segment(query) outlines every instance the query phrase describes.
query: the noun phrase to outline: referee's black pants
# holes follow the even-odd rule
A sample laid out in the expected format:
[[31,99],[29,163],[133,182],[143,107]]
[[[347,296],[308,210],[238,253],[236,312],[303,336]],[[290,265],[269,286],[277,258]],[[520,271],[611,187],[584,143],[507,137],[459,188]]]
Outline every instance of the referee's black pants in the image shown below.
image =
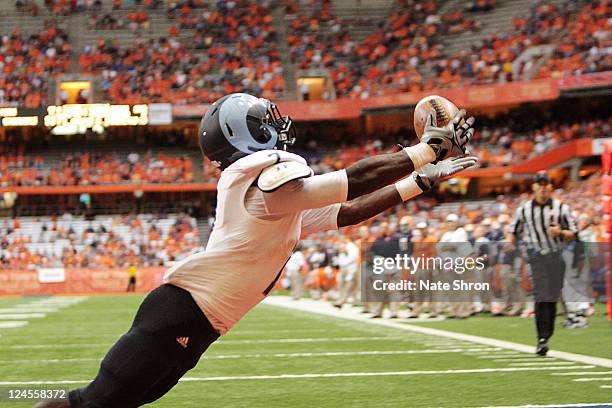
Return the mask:
[[88,386],[69,392],[69,400],[72,408],[135,408],[159,399],[178,383],[179,379],[197,364],[202,354],[219,336],[191,296],[189,292],[170,284],[164,284],[151,292],[140,306],[130,330],[118,340],[103,359],[97,376]]
[[547,340],[553,335],[556,313],[556,306],[561,294],[564,278],[565,264],[561,256],[561,252],[555,252],[545,255],[537,255],[531,256],[529,262],[531,269],[534,288],[534,298],[535,304],[534,308],[536,328],[538,340],[543,339]]

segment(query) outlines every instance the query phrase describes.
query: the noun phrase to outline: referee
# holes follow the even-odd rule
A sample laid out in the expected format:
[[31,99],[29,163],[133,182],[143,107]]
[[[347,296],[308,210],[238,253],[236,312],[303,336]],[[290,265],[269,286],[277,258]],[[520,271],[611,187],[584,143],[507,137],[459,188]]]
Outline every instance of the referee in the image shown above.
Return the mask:
[[531,270],[534,289],[536,332],[538,340],[536,354],[544,356],[549,351],[548,342],[553,333],[556,314],[556,304],[560,296],[564,278],[565,265],[561,255],[564,246],[569,242],[577,238],[577,227],[568,205],[556,199],[551,198],[553,190],[552,181],[545,173],[538,173],[532,185],[533,198],[525,202],[517,209],[513,225],[514,239],[525,246]]

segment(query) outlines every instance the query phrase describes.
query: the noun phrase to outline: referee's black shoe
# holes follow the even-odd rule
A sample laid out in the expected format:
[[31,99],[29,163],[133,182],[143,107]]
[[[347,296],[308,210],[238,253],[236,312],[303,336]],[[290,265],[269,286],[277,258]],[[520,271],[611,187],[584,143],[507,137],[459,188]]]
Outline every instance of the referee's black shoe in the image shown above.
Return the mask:
[[539,339],[535,354],[542,356],[546,356],[548,351],[549,351],[549,347],[547,341],[548,340],[544,338],[540,338],[542,339]]

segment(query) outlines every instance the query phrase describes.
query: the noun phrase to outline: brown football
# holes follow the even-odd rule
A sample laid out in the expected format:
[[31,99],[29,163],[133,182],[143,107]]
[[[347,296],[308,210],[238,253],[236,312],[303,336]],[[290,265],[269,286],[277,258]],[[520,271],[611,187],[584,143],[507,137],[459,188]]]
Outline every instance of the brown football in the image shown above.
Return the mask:
[[424,129],[428,116],[432,113],[436,114],[437,126],[442,127],[449,123],[454,116],[459,110],[455,104],[446,98],[436,95],[430,95],[423,98],[416,105],[414,113],[414,127],[418,138],[420,139],[424,131]]

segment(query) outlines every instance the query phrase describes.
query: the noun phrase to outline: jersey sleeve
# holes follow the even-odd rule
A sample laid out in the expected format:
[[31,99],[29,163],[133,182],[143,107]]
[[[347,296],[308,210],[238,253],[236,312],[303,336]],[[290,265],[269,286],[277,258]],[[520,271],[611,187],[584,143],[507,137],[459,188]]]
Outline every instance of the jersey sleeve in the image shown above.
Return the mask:
[[338,204],[332,204],[328,206],[320,208],[307,210],[303,213],[301,226],[302,230],[302,234],[309,234],[327,230],[334,230],[338,229],[337,220],[338,214],[341,204],[337,203]]
[[348,181],[345,169],[320,175],[314,176],[289,182],[273,192],[268,193],[264,193],[265,206],[269,214],[280,214],[307,210],[325,207],[332,204],[346,202],[348,193]]

